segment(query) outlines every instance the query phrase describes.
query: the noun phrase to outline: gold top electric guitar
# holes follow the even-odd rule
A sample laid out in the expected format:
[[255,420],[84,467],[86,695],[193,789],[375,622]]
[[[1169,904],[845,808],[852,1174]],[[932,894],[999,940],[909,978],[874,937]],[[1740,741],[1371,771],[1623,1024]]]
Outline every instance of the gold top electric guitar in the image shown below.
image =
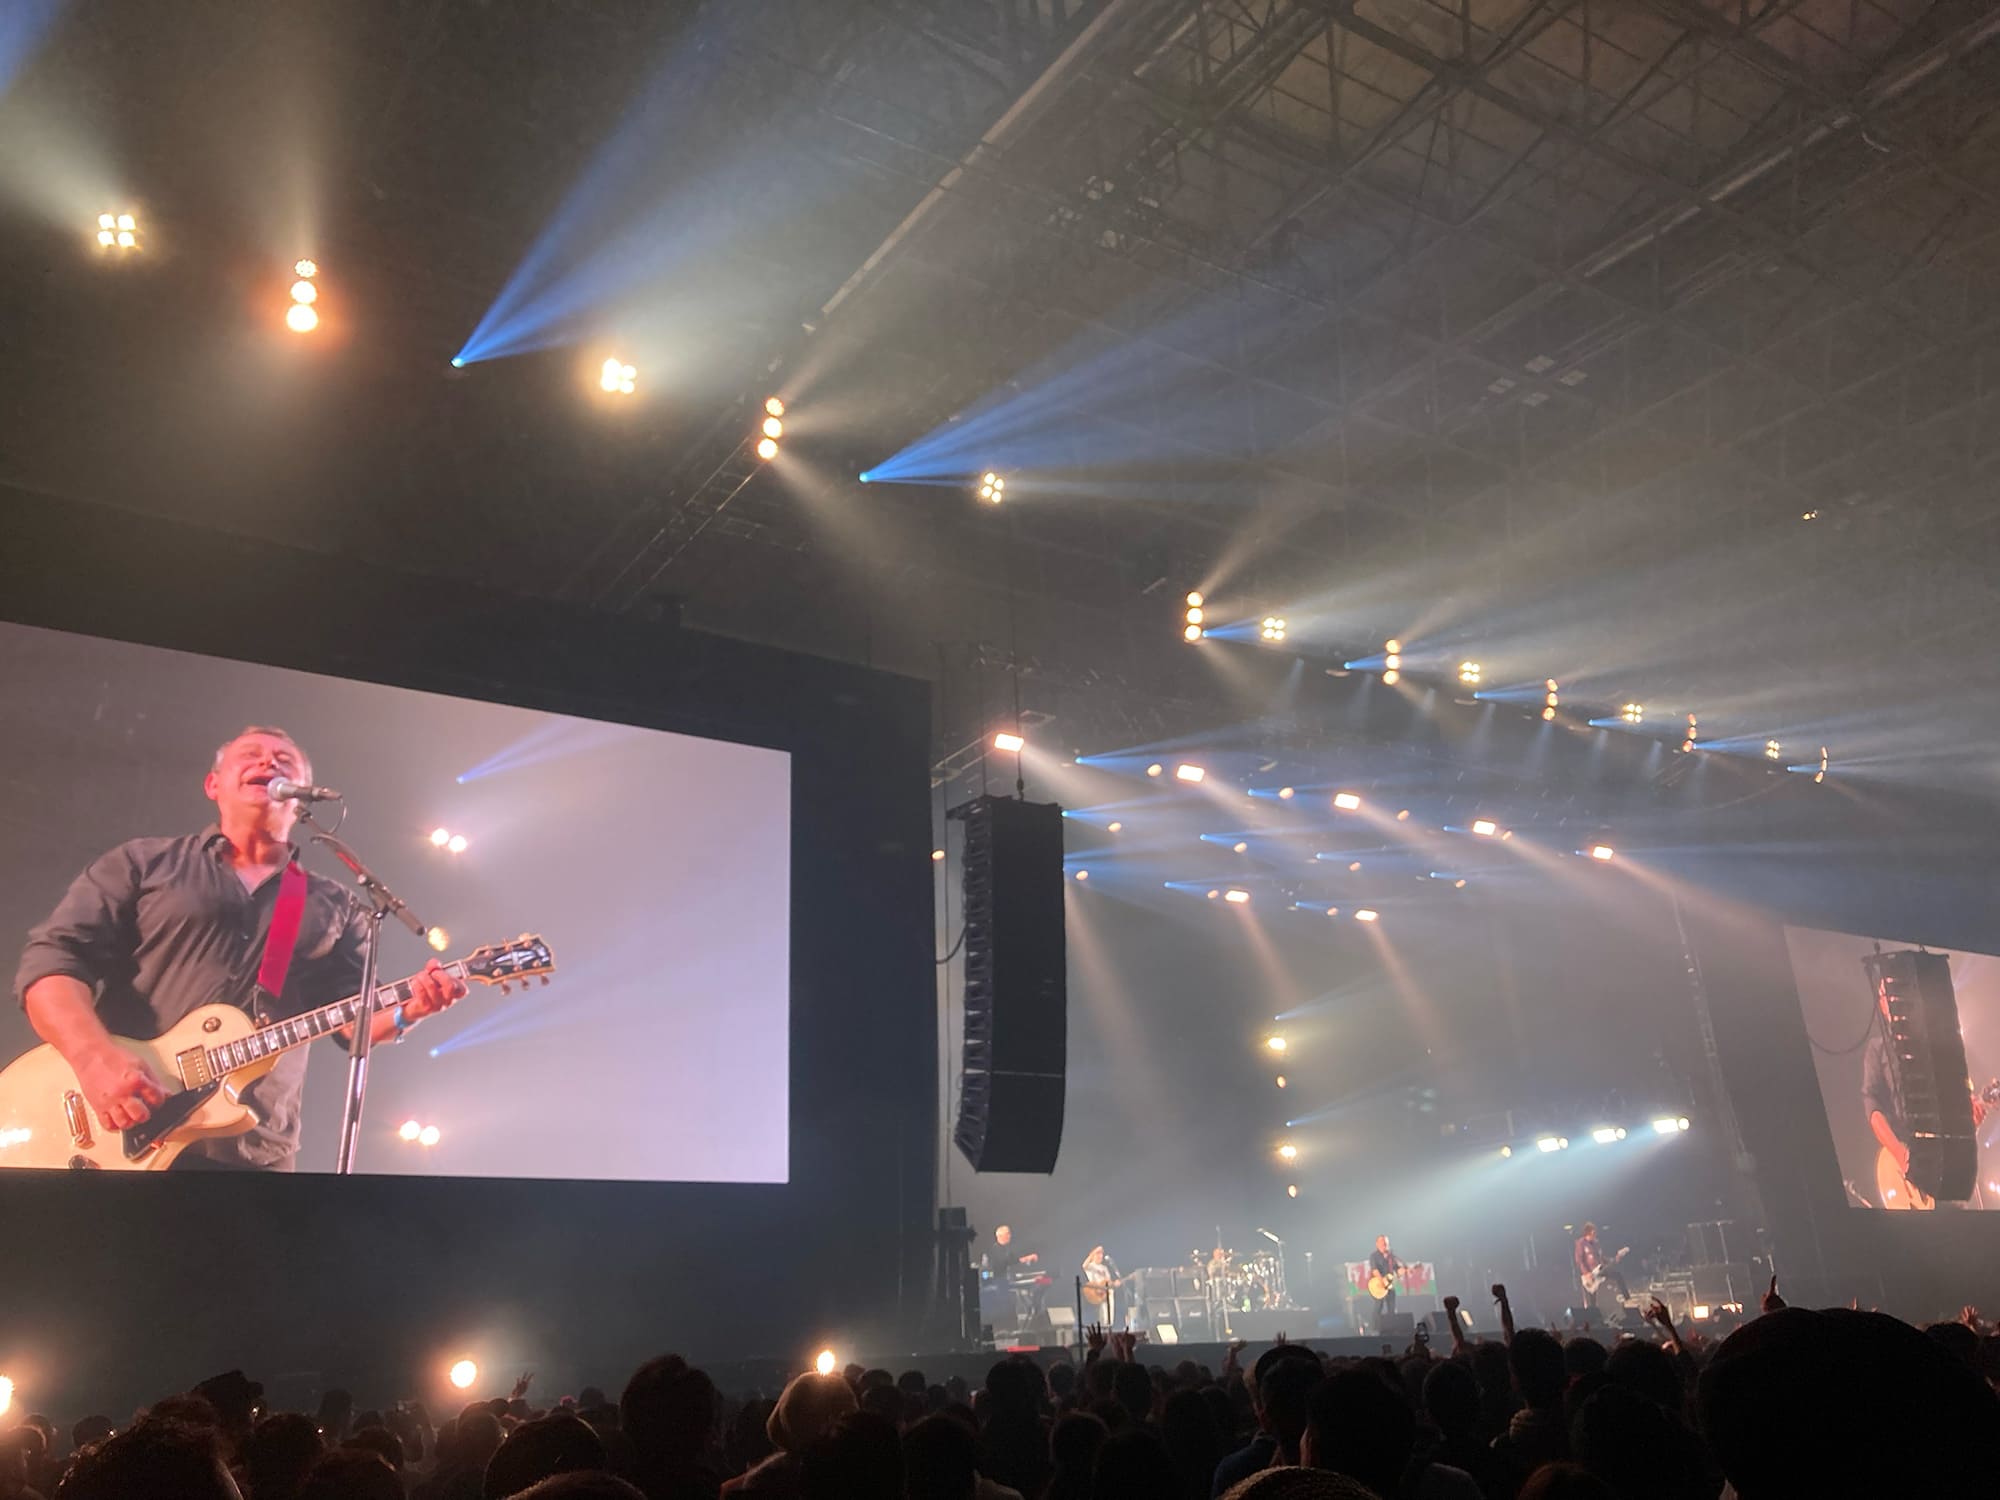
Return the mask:
[[[246,1086],[272,1069],[281,1054],[352,1025],[360,1015],[391,1008],[411,998],[410,979],[378,988],[371,1006],[359,994],[261,1028],[239,1007],[218,1003],[196,1008],[161,1036],[150,1040],[114,1038],[116,1044],[149,1066],[166,1084],[167,1096],[143,1124],[121,1131],[106,1128],[86,1101],[73,1071],[55,1047],[42,1044],[0,1071],[0,1167],[163,1171],[192,1142],[248,1132],[258,1121],[241,1096]],[[524,935],[513,942],[482,947],[462,960],[443,965],[445,972],[465,982],[501,986],[546,979],[556,968],[550,948],[540,937]]]

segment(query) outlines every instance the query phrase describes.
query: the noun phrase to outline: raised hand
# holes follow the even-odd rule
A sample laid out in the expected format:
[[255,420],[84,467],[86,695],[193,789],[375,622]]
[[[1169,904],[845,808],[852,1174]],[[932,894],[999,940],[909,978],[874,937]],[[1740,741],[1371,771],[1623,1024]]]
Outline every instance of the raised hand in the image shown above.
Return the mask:
[[1784,1308],[1788,1305],[1778,1293],[1778,1276],[1774,1273],[1770,1279],[1770,1286],[1761,1299],[1761,1310],[1765,1313],[1771,1313]]
[[1490,1292],[1496,1301],[1503,1303],[1507,1302],[1508,1298],[1507,1290],[1504,1284],[1495,1282],[1490,1288]]
[[1447,1313],[1455,1316],[1460,1305],[1460,1299],[1453,1295],[1447,1295],[1442,1300],[1442,1306]]
[[1086,1340],[1088,1348],[1094,1352],[1100,1352],[1105,1348],[1106,1342],[1105,1330],[1101,1324],[1094,1322],[1086,1327]]
[[515,1400],[524,1399],[531,1385],[534,1375],[534,1371],[527,1371],[522,1374],[514,1385],[510,1399]]

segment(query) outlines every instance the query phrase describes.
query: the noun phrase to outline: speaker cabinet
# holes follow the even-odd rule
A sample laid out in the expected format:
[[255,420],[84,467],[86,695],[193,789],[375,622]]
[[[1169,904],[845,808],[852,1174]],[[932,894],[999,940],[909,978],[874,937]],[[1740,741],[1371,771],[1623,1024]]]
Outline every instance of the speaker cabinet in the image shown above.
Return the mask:
[[1910,1151],[1909,1182],[1940,1201],[1961,1202],[1969,1198],[1977,1186],[1977,1143],[1972,1120],[1967,1063],[1948,958],[1941,954],[1913,949],[1867,955],[1862,961],[1880,1005],[1886,1002],[1887,1018],[1877,1017],[1888,1039],[1890,1071],[1905,1117],[1904,1137]]

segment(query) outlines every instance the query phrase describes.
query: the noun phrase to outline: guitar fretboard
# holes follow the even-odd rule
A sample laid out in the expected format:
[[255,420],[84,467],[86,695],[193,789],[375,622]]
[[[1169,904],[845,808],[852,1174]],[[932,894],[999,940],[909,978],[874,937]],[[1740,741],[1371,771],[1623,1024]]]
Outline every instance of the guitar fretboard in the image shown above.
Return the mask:
[[[357,994],[314,1010],[268,1025],[242,1038],[207,1051],[206,1055],[211,1077],[219,1077],[264,1058],[295,1048],[354,1024],[364,1010],[363,997]],[[413,976],[376,989],[373,1010],[392,1008],[411,999]],[[445,973],[462,980],[467,977],[465,963],[453,962],[442,966]]]

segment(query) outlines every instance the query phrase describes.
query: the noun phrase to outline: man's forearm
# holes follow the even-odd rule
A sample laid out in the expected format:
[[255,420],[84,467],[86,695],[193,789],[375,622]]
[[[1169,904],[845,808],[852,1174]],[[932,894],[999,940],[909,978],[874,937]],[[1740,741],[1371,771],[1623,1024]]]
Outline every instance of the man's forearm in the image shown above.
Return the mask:
[[1892,1151],[1903,1144],[1895,1134],[1883,1113],[1879,1109],[1870,1112],[1869,1123],[1872,1131],[1881,1146]]
[[51,1045],[73,1066],[83,1058],[113,1045],[110,1034],[96,1015],[94,994],[90,986],[69,975],[48,975],[27,986],[23,996],[29,1022],[39,1037]]

